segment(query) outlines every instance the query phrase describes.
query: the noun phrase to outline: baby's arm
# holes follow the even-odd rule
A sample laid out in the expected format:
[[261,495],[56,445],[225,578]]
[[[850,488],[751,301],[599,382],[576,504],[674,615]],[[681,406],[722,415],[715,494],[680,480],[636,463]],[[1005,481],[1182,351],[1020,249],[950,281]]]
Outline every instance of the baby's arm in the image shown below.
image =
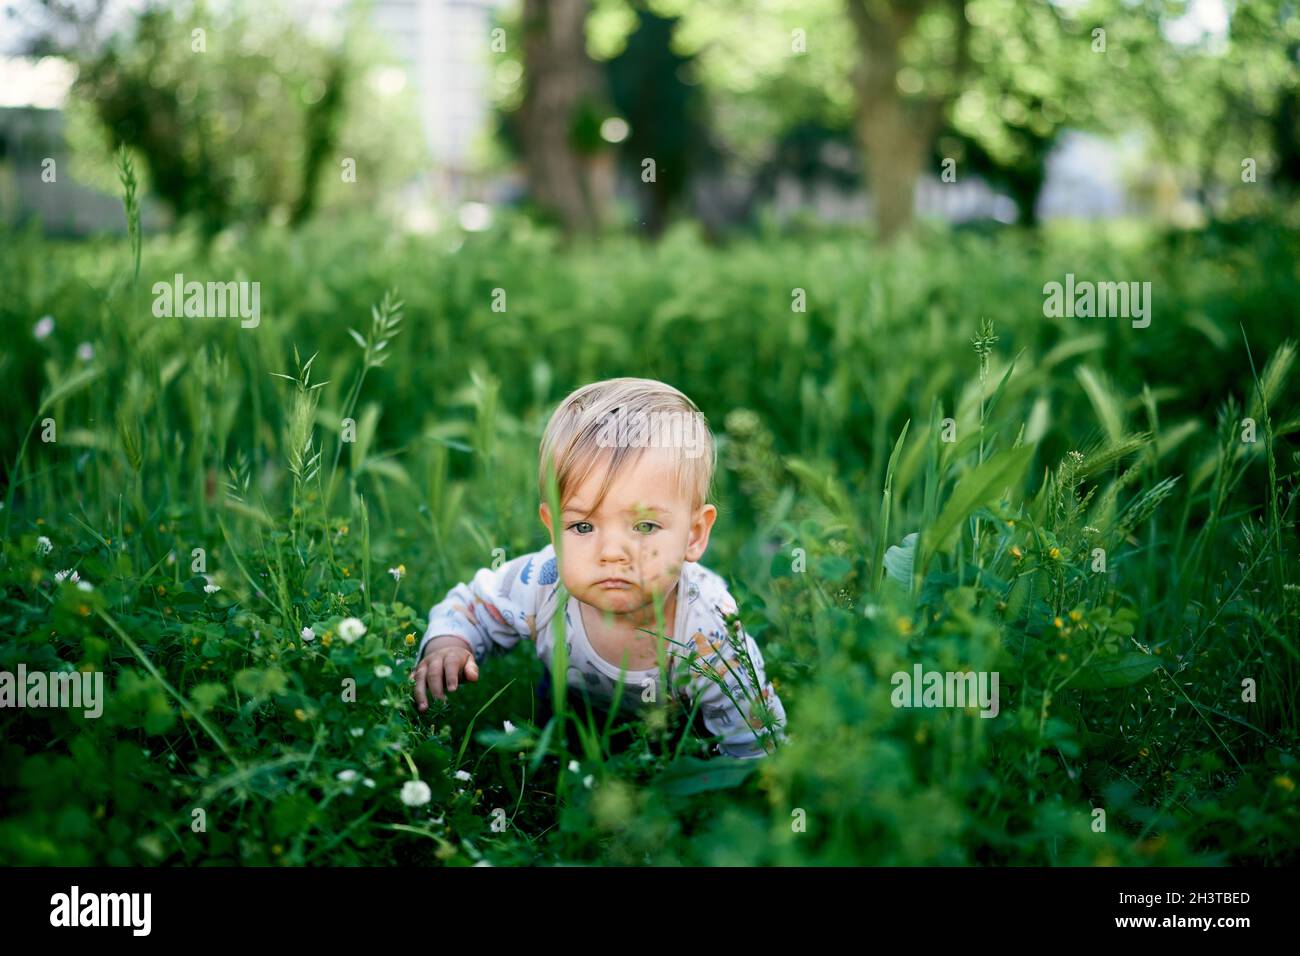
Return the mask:
[[[708,634],[697,631],[691,637],[695,658],[691,664],[692,673],[688,687],[688,699],[693,703],[698,696],[698,707],[706,728],[712,735],[722,737],[718,747],[723,755],[740,758],[766,757],[785,737],[786,714],[782,702],[765,674],[765,665],[757,644],[741,626],[730,640],[718,632],[724,625],[719,615],[718,629]],[[742,646],[753,667],[753,674],[736,648]],[[765,709],[768,716],[766,726],[761,712]]]
[[427,709],[426,688],[436,699],[445,699],[445,691],[455,691],[462,671],[468,680],[477,681],[478,662],[495,651],[508,649],[530,634],[539,574],[539,553],[522,556],[495,569],[481,568],[468,583],[459,583],[449,591],[445,599],[430,610],[428,627],[418,649],[414,695],[420,711]]

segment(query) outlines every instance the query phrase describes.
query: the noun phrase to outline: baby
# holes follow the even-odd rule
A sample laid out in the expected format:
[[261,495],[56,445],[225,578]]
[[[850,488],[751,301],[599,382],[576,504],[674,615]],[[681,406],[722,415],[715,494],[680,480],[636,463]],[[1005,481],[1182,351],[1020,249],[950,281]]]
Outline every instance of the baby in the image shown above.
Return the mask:
[[[464,679],[476,682],[483,657],[527,638],[550,669],[561,581],[570,596],[563,610],[568,686],[603,704],[612,704],[616,683],[622,681],[622,711],[660,700],[696,713],[724,756],[762,757],[784,739],[785,711],[765,674],[761,651],[737,620],[725,622],[738,608],[721,577],[697,563],[706,550],[718,509],[707,501],[716,464],[716,446],[700,411],[686,395],[659,381],[620,377],[587,385],[570,394],[551,416],[539,452],[540,519],[551,535],[550,546],[476,573],[470,582],[458,584],[431,610],[413,676],[417,709],[426,711],[429,694],[441,700]],[[554,516],[546,500],[548,469],[553,469],[562,513]],[[663,617],[657,620],[655,600],[660,599]]]

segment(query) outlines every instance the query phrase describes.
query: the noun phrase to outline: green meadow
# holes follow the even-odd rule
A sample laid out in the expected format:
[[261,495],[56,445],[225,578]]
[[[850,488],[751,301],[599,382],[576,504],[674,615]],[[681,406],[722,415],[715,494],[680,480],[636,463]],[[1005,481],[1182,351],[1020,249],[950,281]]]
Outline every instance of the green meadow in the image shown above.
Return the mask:
[[[104,674],[103,715],[66,708],[0,709],[0,863],[65,865],[346,864],[1077,865],[1293,864],[1300,860],[1298,460],[1294,322],[1300,294],[1300,238],[1278,222],[1170,234],[1126,225],[1056,224],[1038,232],[925,229],[882,251],[854,231],[765,229],[716,246],[685,225],[654,244],[619,238],[569,245],[525,219],[507,217],[485,233],[404,236],[374,221],[313,222],[294,232],[267,227],[203,243],[188,234],[64,242],[27,232],[0,235],[3,511],[0,515],[0,668]],[[484,662],[481,679],[417,714],[408,678],[430,606],[479,568],[548,543],[537,513],[537,444],[552,406],[579,384],[621,374],[663,379],[693,397],[718,437],[717,522],[703,563],[726,578],[788,712],[787,742],[763,761],[708,760],[703,746],[661,746],[671,729],[657,712],[635,722],[635,744],[610,753],[605,732],[568,710],[544,727],[534,723],[533,690],[542,666],[525,645]],[[156,314],[154,284],[185,280],[259,283],[260,322]],[[1121,317],[1045,316],[1045,284],[1150,281],[1148,326]],[[998,673],[997,716],[968,707],[897,706],[895,674],[922,671]],[[338,626],[355,616],[366,632],[349,642]],[[428,802],[408,804],[412,780],[428,785]]]

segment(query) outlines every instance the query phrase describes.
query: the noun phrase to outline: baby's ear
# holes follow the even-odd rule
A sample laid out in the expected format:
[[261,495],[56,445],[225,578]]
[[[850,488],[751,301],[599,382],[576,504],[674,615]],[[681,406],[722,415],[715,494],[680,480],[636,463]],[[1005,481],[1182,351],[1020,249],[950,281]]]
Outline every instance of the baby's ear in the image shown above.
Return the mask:
[[542,502],[539,506],[539,515],[540,519],[549,532],[553,533],[551,518],[549,506],[546,502]]

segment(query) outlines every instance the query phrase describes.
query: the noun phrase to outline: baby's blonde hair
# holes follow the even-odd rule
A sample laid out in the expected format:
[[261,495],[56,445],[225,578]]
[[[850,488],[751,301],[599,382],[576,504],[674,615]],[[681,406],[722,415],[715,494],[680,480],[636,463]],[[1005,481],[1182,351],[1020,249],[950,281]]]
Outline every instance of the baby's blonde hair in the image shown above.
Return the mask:
[[691,504],[692,511],[708,502],[718,453],[706,419],[688,396],[664,382],[644,378],[621,377],[591,383],[574,391],[559,404],[548,422],[539,451],[539,496],[546,502],[548,462],[554,469],[562,505],[603,458],[610,458],[605,478],[589,514],[597,511],[616,477],[627,464],[638,461],[646,447],[667,447],[677,452],[676,488]]

